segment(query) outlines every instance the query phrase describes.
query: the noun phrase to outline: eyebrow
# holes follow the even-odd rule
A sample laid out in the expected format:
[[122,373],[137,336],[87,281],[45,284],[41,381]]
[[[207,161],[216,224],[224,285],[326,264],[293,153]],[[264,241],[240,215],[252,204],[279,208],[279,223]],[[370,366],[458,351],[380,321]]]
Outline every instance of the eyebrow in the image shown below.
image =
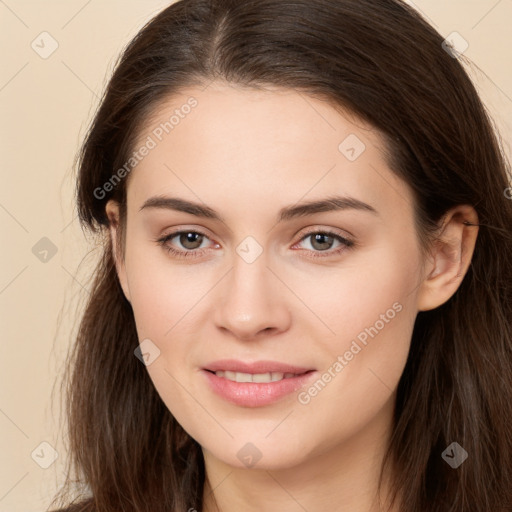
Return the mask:
[[[346,210],[354,210],[371,213],[375,215],[379,215],[376,209],[372,206],[362,201],[352,197],[342,196],[332,196],[324,199],[305,202],[285,207],[279,210],[277,222],[281,222],[322,212]],[[188,213],[195,216],[225,222],[221,215],[213,209],[205,205],[180,198],[163,196],[155,196],[146,200],[139,211],[146,209],[168,209]]]

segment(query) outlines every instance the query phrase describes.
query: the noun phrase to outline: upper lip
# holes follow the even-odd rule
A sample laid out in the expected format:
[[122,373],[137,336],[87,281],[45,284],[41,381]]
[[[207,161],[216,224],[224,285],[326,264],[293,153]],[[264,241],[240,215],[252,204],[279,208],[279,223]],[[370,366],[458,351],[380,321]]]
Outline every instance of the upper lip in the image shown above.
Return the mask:
[[202,368],[213,372],[220,371],[230,371],[240,373],[256,374],[277,372],[284,373],[302,374],[313,370],[312,368],[302,367],[274,361],[264,360],[252,362],[244,362],[239,360],[229,359],[225,359],[223,360],[218,360],[207,364]]

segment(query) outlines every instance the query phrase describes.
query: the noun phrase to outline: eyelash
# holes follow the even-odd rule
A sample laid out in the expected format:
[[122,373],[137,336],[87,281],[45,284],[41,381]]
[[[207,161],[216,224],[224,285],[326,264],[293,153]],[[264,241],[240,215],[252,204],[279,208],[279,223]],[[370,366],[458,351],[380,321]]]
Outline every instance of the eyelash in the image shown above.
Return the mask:
[[[168,234],[163,237],[156,239],[155,241],[176,258],[194,258],[202,256],[204,252],[204,249],[197,249],[184,251],[175,249],[167,243],[170,240],[179,235],[192,233],[200,235],[204,237],[209,238],[205,233],[197,230],[180,230]],[[314,253],[308,257],[317,258],[325,258],[337,255],[356,246],[356,242],[343,237],[335,232],[327,230],[315,230],[307,233],[298,241],[301,242],[310,236],[317,234],[321,234],[330,236],[339,241],[343,245],[334,251],[317,251],[305,250]],[[323,253],[328,253],[325,255],[321,254]]]

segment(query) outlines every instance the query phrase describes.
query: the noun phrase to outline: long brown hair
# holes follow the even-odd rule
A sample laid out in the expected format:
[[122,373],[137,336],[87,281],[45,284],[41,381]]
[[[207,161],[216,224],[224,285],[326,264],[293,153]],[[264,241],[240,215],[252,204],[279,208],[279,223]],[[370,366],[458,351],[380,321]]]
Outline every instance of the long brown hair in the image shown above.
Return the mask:
[[[171,5],[149,22],[129,44],[117,65],[79,155],[77,187],[78,212],[83,225],[103,237],[104,250],[68,364],[67,416],[69,428],[69,466],[66,483],[54,503],[71,504],[72,471],[84,493],[76,493],[76,512],[181,512],[201,510],[205,472],[201,447],[180,426],[160,399],[143,364],[133,355],[138,342],[132,308],[124,296],[114,266],[105,205],[111,197],[121,204],[121,227],[125,225],[127,177],[106,193],[104,185],[128,160],[143,123],[165,98],[180,89],[220,79],[248,87],[279,86],[329,100],[375,126],[387,141],[390,168],[410,186],[414,194],[417,229],[423,248],[427,251],[438,222],[450,207],[461,204],[473,205],[478,214],[480,227],[471,265],[457,292],[441,307],[417,314],[408,361],[398,386],[394,429],[385,464],[394,467],[393,489],[402,512],[485,512],[512,509],[512,201],[508,198],[510,171],[487,113],[456,53],[448,51],[442,37],[415,10],[398,0],[181,0]],[[468,459],[455,470],[442,459],[442,452],[455,441],[469,453]]]

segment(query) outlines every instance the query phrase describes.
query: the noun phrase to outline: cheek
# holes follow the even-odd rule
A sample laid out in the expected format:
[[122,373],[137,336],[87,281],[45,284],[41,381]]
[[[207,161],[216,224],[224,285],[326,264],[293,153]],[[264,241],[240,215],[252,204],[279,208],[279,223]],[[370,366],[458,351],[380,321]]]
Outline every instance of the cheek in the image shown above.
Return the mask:
[[167,259],[164,249],[135,249],[127,256],[126,265],[132,305],[139,335],[151,336],[163,341],[172,334],[172,330],[202,298],[208,292],[208,286],[204,279],[198,280],[198,272],[194,265],[176,264]]
[[306,298],[307,305],[329,329],[322,327],[321,323],[317,322],[317,333],[323,333],[330,341],[331,354],[350,346],[350,342],[362,332],[361,339],[365,339],[364,330],[376,324],[379,334],[389,333],[404,322],[407,333],[417,313],[414,309],[419,272],[419,255],[413,240],[401,245],[399,241],[392,243],[390,237],[386,243],[381,243],[350,257],[337,268],[333,267],[314,274],[306,280],[297,275],[290,275],[290,283],[295,278],[297,295]]
[[418,275],[418,255],[411,244],[412,250],[406,254],[399,246],[388,245],[368,256],[365,264],[349,270],[345,269],[326,283],[328,293],[309,294],[308,304],[321,318],[332,332],[319,336],[321,326],[311,330],[309,338],[316,340],[317,352],[321,354],[326,385],[320,384],[302,397],[304,402],[316,402],[319,408],[322,404],[337,404],[342,406],[345,414],[353,413],[355,418],[368,418],[390,397],[402,374],[407,358],[416,315],[415,292]]

